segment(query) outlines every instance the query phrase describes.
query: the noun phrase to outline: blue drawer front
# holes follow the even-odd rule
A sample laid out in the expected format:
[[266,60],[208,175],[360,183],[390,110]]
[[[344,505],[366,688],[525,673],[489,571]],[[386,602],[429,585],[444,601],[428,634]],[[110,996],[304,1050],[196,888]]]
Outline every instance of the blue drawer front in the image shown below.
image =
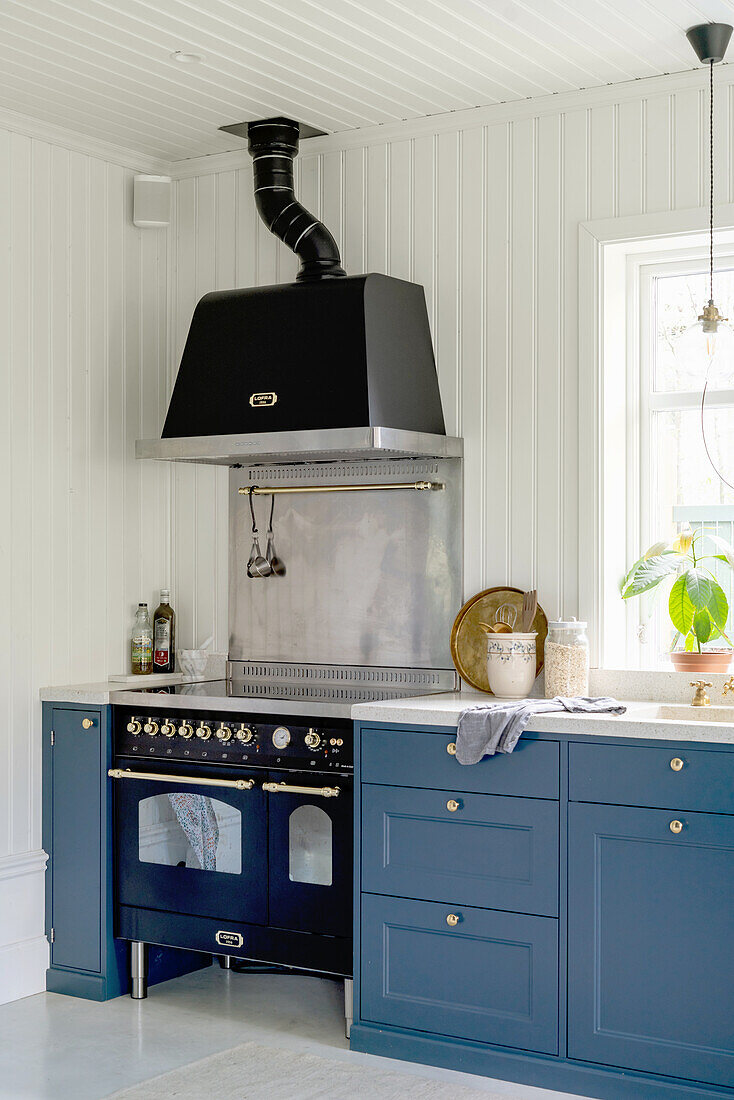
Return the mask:
[[[362,790],[362,885],[369,892],[557,917],[558,901],[559,803],[551,801],[364,784]],[[448,802],[459,804],[454,811],[447,809]]]
[[[575,803],[569,809],[569,1057],[582,1060],[734,1087],[734,954],[731,948],[734,932],[734,817]],[[683,828],[678,834],[670,831],[670,820],[682,822]]]
[[447,750],[447,746],[455,742],[455,734],[394,730],[364,729],[362,733],[360,774],[362,782],[492,794],[554,799],[559,798],[559,747],[557,742],[521,739],[513,753],[484,758],[475,765],[463,766]]
[[[558,923],[548,918],[505,913],[364,894],[362,898],[361,1017],[367,1021],[556,1055],[558,1047]],[[461,917],[457,927],[449,927],[446,918],[451,912]]]
[[[695,810],[734,814],[734,753],[709,750],[694,750],[571,743],[569,752],[569,797],[571,801]],[[683,765],[678,771],[670,763],[681,761]]]

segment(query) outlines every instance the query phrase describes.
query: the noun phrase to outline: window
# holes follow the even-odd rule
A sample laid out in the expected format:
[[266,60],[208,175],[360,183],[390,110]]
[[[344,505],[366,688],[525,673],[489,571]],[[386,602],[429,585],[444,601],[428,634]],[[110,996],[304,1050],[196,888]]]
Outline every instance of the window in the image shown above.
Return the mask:
[[[734,493],[717,476],[706,456],[701,429],[701,393],[704,381],[701,363],[687,361],[680,348],[680,336],[695,320],[709,297],[707,255],[639,266],[639,391],[638,438],[631,441],[639,456],[637,500],[632,492],[627,504],[638,510],[629,527],[639,530],[639,552],[659,539],[667,538],[687,526],[734,541]],[[707,443],[719,468],[734,481],[734,378],[719,367],[711,372],[705,417]],[[635,633],[640,651],[637,662],[643,667],[656,667],[664,663],[675,634],[665,613],[669,584],[655,598],[641,597],[630,610],[636,621]],[[734,258],[723,262],[718,260],[714,296],[723,314],[734,322]],[[734,600],[731,570],[717,563],[716,572],[732,607]],[[702,544],[703,552],[718,552],[710,545]]]

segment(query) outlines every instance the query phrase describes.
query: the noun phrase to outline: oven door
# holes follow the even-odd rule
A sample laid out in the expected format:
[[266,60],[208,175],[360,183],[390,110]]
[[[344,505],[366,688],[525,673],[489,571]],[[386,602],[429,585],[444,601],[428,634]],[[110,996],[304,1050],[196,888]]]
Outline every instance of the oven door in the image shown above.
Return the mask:
[[264,786],[269,798],[269,913],[271,926],[300,931],[347,937],[352,935],[353,802],[351,777],[333,775],[319,776],[311,774],[285,776],[281,773],[272,773]]
[[110,773],[116,781],[116,813],[117,897],[121,905],[192,915],[263,924],[267,923],[266,797],[252,777],[240,772],[229,776],[219,773],[175,774],[166,770],[146,772],[117,768]]

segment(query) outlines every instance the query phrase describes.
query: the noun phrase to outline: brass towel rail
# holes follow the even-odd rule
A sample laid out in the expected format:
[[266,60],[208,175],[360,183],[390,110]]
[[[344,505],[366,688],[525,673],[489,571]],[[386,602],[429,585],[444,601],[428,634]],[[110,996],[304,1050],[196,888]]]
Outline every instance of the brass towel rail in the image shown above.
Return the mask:
[[270,495],[290,493],[355,492],[360,491],[391,490],[413,490],[417,491],[434,490],[440,490],[444,488],[443,482],[417,481],[404,483],[368,484],[285,486],[264,486],[256,485],[240,487],[238,491],[240,495]]

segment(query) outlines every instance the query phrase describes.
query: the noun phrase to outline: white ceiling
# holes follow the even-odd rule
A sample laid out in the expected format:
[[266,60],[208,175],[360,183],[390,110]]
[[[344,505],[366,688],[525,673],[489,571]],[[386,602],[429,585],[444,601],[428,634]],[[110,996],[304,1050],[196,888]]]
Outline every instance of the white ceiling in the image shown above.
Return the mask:
[[[298,118],[328,132],[692,69],[695,58],[683,34],[688,25],[709,20],[734,22],[734,0],[2,0],[0,7],[0,106],[123,147],[165,160],[176,160],[243,147],[240,140],[217,132],[218,125],[278,114]],[[169,58],[177,50],[205,55],[200,65],[182,67]]]

